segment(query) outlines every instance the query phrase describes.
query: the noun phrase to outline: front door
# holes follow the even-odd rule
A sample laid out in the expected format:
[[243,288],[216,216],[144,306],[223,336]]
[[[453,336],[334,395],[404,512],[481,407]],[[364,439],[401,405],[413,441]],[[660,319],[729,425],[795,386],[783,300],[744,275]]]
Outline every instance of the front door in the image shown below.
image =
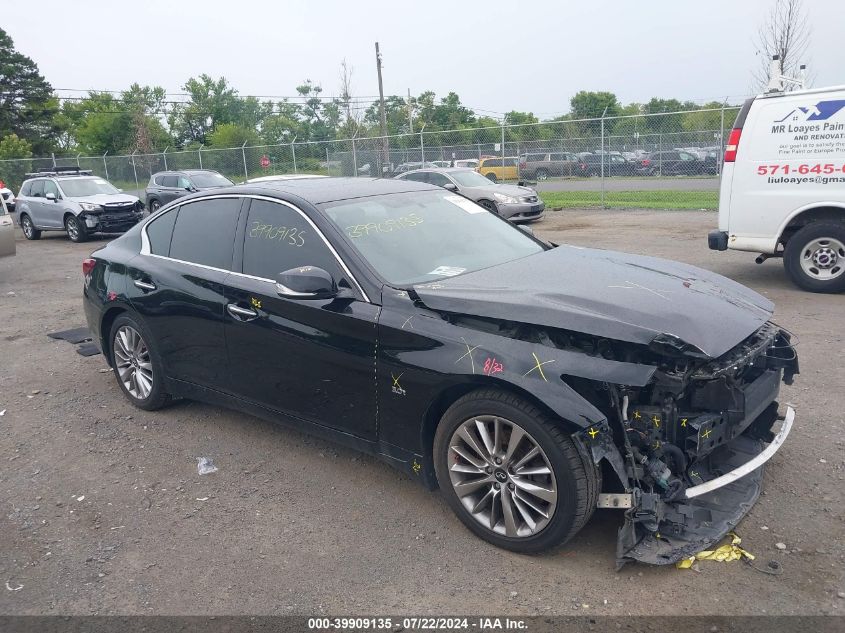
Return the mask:
[[16,251],[15,238],[15,233],[13,220],[9,214],[4,200],[0,197],[0,257],[14,255]]
[[277,294],[274,280],[279,273],[300,266],[317,266],[326,270],[342,285],[350,285],[350,280],[314,225],[299,211],[278,201],[252,199],[243,233],[242,269],[228,277],[226,293],[227,308],[225,329],[230,369],[229,385],[232,391],[250,401],[293,416],[371,439],[376,437],[375,345],[379,307],[360,298],[320,300],[283,298]]

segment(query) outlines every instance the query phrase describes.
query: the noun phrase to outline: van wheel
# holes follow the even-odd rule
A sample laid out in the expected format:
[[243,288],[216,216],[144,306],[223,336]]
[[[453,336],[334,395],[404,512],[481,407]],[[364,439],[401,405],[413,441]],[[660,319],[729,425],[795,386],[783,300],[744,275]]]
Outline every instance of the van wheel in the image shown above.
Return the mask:
[[531,404],[511,394],[493,389],[485,389],[470,393],[459,400],[446,411],[436,431],[433,458],[438,483],[449,505],[463,523],[478,536],[500,547],[522,553],[540,552],[563,544],[582,528],[593,514],[601,484],[601,473],[591,460],[582,456],[560,422],[548,416]]
[[20,218],[21,227],[25,237],[29,240],[38,240],[41,236],[41,231],[35,228],[33,222],[27,214],[23,214]]
[[478,201],[478,204],[486,209],[492,213],[498,213],[497,205],[489,200],[483,199]]
[[787,274],[794,283],[801,288],[812,292],[833,293],[845,291],[845,223],[815,222],[807,225],[794,234],[788,241],[784,253],[784,264]]
[[497,178],[496,174],[491,172],[487,174],[484,176],[493,182],[497,182]]
[[536,180],[540,181],[544,181],[548,179],[548,173],[546,170],[542,169],[538,169],[536,173]]

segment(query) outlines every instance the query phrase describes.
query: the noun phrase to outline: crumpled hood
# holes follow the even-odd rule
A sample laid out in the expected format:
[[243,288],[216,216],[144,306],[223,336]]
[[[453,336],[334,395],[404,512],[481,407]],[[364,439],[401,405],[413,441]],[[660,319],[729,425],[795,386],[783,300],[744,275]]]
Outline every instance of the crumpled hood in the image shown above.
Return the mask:
[[508,184],[495,184],[491,183],[491,185],[482,187],[468,188],[477,192],[483,192],[488,195],[495,193],[511,196],[518,198],[529,196],[536,196],[537,192],[531,188],[523,186]]
[[693,266],[658,258],[564,245],[539,254],[479,271],[413,287],[423,302],[430,309],[566,329],[602,337],[648,345],[658,334],[670,334],[696,347],[709,357],[720,356],[749,336],[771,317],[775,306],[765,297],[727,278]]
[[112,204],[119,204],[134,203],[138,201],[137,197],[122,193],[115,194],[99,194],[88,196],[71,196],[69,199],[76,202],[84,202],[101,205]]

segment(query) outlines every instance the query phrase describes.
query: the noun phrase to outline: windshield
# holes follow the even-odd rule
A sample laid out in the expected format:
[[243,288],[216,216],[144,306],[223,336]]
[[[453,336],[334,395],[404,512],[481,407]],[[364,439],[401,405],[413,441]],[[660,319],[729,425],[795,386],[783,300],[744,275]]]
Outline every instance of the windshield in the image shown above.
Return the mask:
[[477,172],[468,170],[469,171],[451,172],[449,175],[460,185],[466,187],[490,187],[492,183],[489,179]]
[[542,251],[543,247],[515,226],[498,218],[472,201],[455,194],[433,191],[383,195],[329,203],[321,207],[332,222],[346,235],[357,250],[388,283],[400,286],[430,281],[477,270],[528,256]]
[[232,186],[234,183],[218,173],[212,173],[198,173],[190,174],[190,178],[196,188],[207,188]]
[[100,194],[116,194],[120,192],[112,185],[106,181],[98,178],[84,178],[80,179],[74,179],[60,180],[61,189],[67,197],[81,197],[92,196]]

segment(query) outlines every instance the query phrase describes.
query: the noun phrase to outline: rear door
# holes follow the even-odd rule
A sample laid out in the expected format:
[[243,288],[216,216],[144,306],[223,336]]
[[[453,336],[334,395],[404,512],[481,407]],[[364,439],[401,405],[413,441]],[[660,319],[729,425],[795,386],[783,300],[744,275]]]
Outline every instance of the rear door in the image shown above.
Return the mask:
[[44,227],[44,212],[43,208],[44,198],[44,179],[35,179],[30,184],[28,196],[23,197],[24,203],[19,205],[21,213],[28,213],[35,226],[38,228]]
[[231,271],[236,229],[243,199],[237,196],[220,196],[192,201],[172,209],[145,226],[141,254],[130,262],[128,273],[132,281],[128,286],[130,300],[151,331],[161,353],[168,377],[222,391],[227,390],[227,360],[224,336],[225,282]]
[[178,177],[174,174],[167,174],[162,177],[162,186],[160,192],[163,204],[166,204],[180,197],[178,186]]
[[8,212],[6,204],[4,200],[0,197],[0,257],[14,255],[16,251],[14,224],[12,219]]
[[[270,199],[252,199],[237,242],[242,254],[240,268],[227,279],[225,327],[230,366],[229,383],[233,391],[252,402],[289,415],[370,439],[376,436],[376,400],[374,365],[378,306],[367,301],[316,227],[303,212],[289,204]],[[302,266],[316,266],[327,270],[339,284],[355,288],[356,299],[291,299],[280,296],[276,291],[275,278],[280,272]]]

